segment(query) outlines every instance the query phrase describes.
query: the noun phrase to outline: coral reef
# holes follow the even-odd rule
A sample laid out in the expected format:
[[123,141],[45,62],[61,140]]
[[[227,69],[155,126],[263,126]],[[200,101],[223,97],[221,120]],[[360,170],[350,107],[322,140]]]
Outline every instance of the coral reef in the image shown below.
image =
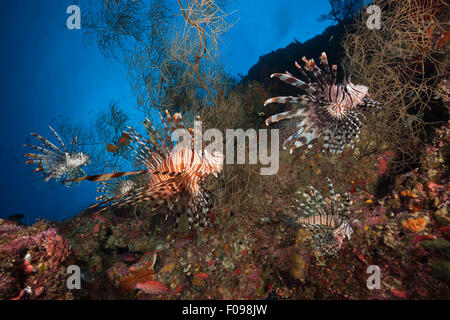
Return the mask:
[[[61,138],[53,131],[63,150],[36,134],[43,147],[31,146],[44,154],[27,154],[29,161],[50,178],[70,178],[65,182],[108,181],[113,178],[134,177],[100,184],[98,202],[71,219],[55,222],[39,221],[31,226],[0,219],[0,299],[404,299],[442,299],[450,296],[450,218],[448,210],[450,190],[449,160],[450,156],[449,81],[445,80],[448,61],[444,57],[449,33],[438,35],[446,21],[444,12],[435,11],[431,1],[422,6],[420,1],[374,0],[387,9],[385,18],[392,23],[375,32],[367,28],[364,21],[343,37],[345,26],[331,27],[318,39],[330,44],[333,30],[338,32],[345,53],[353,61],[355,82],[367,84],[355,86],[348,77],[337,87],[337,66],[329,68],[327,55],[321,55],[323,71],[311,60],[304,59],[309,76],[298,66],[306,82],[294,78],[288,71],[274,76],[305,91],[310,95],[292,97],[293,92],[279,84],[241,83],[234,88],[217,85],[212,91],[201,75],[210,69],[200,68],[200,55],[189,69],[196,71],[197,86],[206,91],[206,103],[179,78],[179,83],[160,84],[168,89],[161,97],[170,110],[195,102],[185,117],[191,120],[200,112],[204,127],[221,130],[241,128],[261,129],[270,113],[268,124],[282,120],[296,120],[285,124],[287,138],[297,146],[308,146],[308,152],[280,153],[278,174],[264,177],[257,172],[261,165],[227,165],[222,153],[199,152],[191,145],[173,143],[169,133],[183,126],[180,112],[162,118],[164,137],[148,119],[144,123],[149,140],[132,129],[125,133],[119,127],[126,125],[124,113],[113,139],[106,142],[106,151],[113,157],[126,157],[126,147],[135,152],[129,157],[138,171],[113,172],[86,176],[80,169],[87,161],[87,155],[74,162],[62,157],[66,150]],[[276,104],[263,110],[264,102],[274,91],[287,96],[268,99],[268,103],[298,103],[301,107],[281,114]],[[76,265],[80,268],[81,290],[69,289],[67,267]],[[380,114],[363,124],[364,113],[348,113],[358,109],[379,109],[376,101],[384,102]],[[258,79],[276,67],[271,64],[252,69],[247,79]],[[412,9],[421,9],[436,24],[436,30],[410,14]],[[372,267],[380,270],[380,287],[369,287],[369,272]],[[338,64],[338,49],[321,43],[316,48],[330,50],[330,57]],[[309,56],[318,56],[312,42],[301,46]],[[293,193],[302,194],[305,200],[292,210]],[[329,177],[330,196],[326,197],[326,183],[324,177]],[[435,113],[439,114],[437,121],[424,121]],[[368,86],[377,100],[367,99]],[[324,137],[324,146],[312,141]],[[141,97],[141,105],[153,104]]]
[[46,223],[42,221],[37,223],[31,227],[18,226],[4,220],[0,220],[0,299],[71,299],[72,295],[66,285],[66,271],[65,264],[70,254],[70,250],[68,242],[59,234],[55,228],[51,227]]
[[[106,211],[101,214],[85,212],[73,218],[53,224],[41,221],[30,227],[20,226],[16,223],[4,220],[0,221],[0,298],[5,299],[264,299],[411,299],[441,298],[449,295],[449,254],[450,232],[448,221],[449,182],[447,162],[442,160],[449,155],[450,124],[438,130],[433,142],[424,149],[420,167],[399,177],[390,192],[382,198],[370,196],[364,184],[358,184],[359,191],[353,192],[354,203],[349,214],[354,218],[352,240],[348,242],[334,255],[327,255],[320,250],[306,244],[304,230],[293,223],[288,207],[284,206],[280,195],[267,193],[263,201],[267,202],[267,207],[241,213],[232,208],[214,209],[209,213],[210,225],[201,232],[182,233],[170,226],[176,217],[169,217],[165,222],[165,213],[170,209],[164,206],[137,212],[126,208]],[[65,284],[67,277],[65,269],[69,264],[79,265],[82,271],[82,290],[68,290]],[[366,285],[367,269],[371,265],[379,266],[381,271],[381,289],[369,290]],[[372,172],[378,174],[375,165]]]

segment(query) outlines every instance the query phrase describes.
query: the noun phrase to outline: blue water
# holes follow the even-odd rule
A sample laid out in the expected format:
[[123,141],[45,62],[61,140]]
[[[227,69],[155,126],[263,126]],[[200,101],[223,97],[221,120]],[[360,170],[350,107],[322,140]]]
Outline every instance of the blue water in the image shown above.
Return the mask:
[[[2,100],[0,114],[2,143],[0,147],[1,219],[13,214],[25,214],[25,223],[32,223],[38,218],[58,220],[74,216],[84,208],[93,203],[96,195],[96,184],[87,182],[71,189],[52,181],[48,183],[44,182],[39,175],[33,172],[33,166],[26,165],[23,154],[30,151],[22,146],[27,140],[34,142],[29,133],[35,132],[52,139],[48,126],[66,117],[76,125],[90,125],[101,110],[105,110],[111,100],[118,101],[120,107],[127,112],[133,124],[138,128],[143,116],[135,109],[136,101],[131,92],[125,67],[115,61],[106,60],[94,44],[84,40],[82,30],[67,30],[66,25],[66,9],[70,4],[86,5],[84,1],[66,0],[15,0],[0,2],[0,30],[1,52],[0,88]],[[226,71],[235,77],[239,73],[245,75],[250,67],[258,61],[259,56],[287,45],[295,39],[302,42],[320,33],[328,26],[330,22],[318,22],[316,18],[330,9],[327,0],[304,1],[243,0],[231,2],[230,7],[240,19],[225,37],[222,46],[222,55]],[[176,9],[176,0],[172,4]]]

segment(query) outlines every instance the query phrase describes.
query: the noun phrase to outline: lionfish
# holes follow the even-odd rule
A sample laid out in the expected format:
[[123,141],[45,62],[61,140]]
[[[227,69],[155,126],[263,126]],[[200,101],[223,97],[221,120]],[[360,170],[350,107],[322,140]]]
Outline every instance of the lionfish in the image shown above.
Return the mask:
[[136,183],[130,179],[122,178],[118,178],[120,179],[99,182],[99,186],[97,188],[97,192],[102,194],[100,196],[96,197],[96,201],[102,201],[109,198],[122,194],[126,193],[132,190],[136,187]]
[[[209,209],[209,196],[201,184],[211,173],[215,176],[222,171],[224,155],[218,151],[198,150],[194,148],[192,142],[180,141],[175,145],[171,138],[171,134],[178,129],[186,130],[180,113],[175,113],[172,117],[166,109],[166,121],[161,114],[161,119],[165,135],[161,136],[152,123],[147,118],[144,124],[150,136],[150,140],[146,139],[132,128],[128,126],[129,147],[137,161],[144,166],[145,170],[137,171],[108,173],[83,177],[74,180],[79,181],[87,180],[92,181],[106,181],[131,175],[148,175],[148,181],[144,187],[134,187],[119,194],[112,196],[100,198],[100,202],[87,209],[97,208],[102,205],[107,205],[96,212],[101,212],[109,208],[120,207],[127,205],[133,206],[144,201],[153,201],[157,204],[168,203],[170,209],[180,200],[187,204],[188,212],[191,216],[190,220],[197,224],[206,224],[206,214]],[[191,127],[189,133],[193,132]]]
[[50,125],[49,127],[59,142],[60,148],[48,140],[35,133],[30,133],[41,142],[41,146],[38,146],[26,144],[24,146],[32,148],[42,153],[28,153],[24,155],[30,159],[26,161],[26,164],[36,164],[37,168],[33,171],[38,172],[42,171],[44,176],[44,180],[48,181],[53,178],[62,182],[68,186],[72,185],[66,181],[68,180],[72,180],[86,175],[82,168],[89,160],[89,155],[82,152],[69,152],[66,147],[62,139],[54,129]]
[[291,134],[284,142],[283,146],[285,150],[288,145],[294,143],[289,152],[306,145],[311,149],[313,140],[323,136],[324,141],[323,150],[329,149],[333,153],[341,153],[347,145],[354,146],[354,140],[358,138],[359,132],[363,125],[360,118],[367,119],[360,111],[380,109],[380,103],[368,97],[368,87],[361,85],[356,85],[351,82],[351,72],[346,78],[345,74],[343,84],[336,84],[337,78],[337,66],[333,64],[330,70],[325,52],[320,56],[320,61],[323,66],[323,70],[316,65],[313,59],[307,60],[304,56],[302,59],[305,63],[305,69],[310,75],[310,77],[296,61],[295,65],[306,82],[298,79],[288,72],[271,74],[271,78],[275,77],[306,92],[306,94],[294,97],[290,96],[275,97],[267,100],[264,105],[271,103],[290,103],[298,106],[291,110],[274,115],[266,119],[266,126],[281,121],[278,125],[282,131]]
[[296,217],[296,223],[306,230],[310,232],[313,246],[318,250],[324,251],[325,254],[335,254],[342,246],[343,240],[346,238],[350,239],[353,231],[350,225],[351,221],[349,208],[352,203],[347,192],[342,199],[340,195],[335,193],[331,180],[327,178],[330,194],[329,205],[317,190],[310,186],[310,195],[301,192],[297,192],[302,195],[306,202],[305,204],[296,199],[293,199],[299,203],[299,207],[291,206],[300,212],[300,215]]

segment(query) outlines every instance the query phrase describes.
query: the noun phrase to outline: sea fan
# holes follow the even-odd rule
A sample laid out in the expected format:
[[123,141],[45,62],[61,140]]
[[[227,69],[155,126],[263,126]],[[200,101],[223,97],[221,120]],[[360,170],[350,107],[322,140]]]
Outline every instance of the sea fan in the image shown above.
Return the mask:
[[352,203],[347,192],[343,197],[335,193],[331,180],[327,178],[328,183],[330,190],[330,197],[326,201],[317,190],[310,186],[310,195],[301,192],[297,192],[302,195],[306,202],[305,204],[296,199],[293,199],[300,204],[293,206],[299,213],[296,217],[296,223],[309,232],[311,240],[315,249],[323,251],[326,254],[334,254],[341,248],[343,241],[346,237],[350,239],[353,231],[350,225],[351,221],[349,208]]
[[343,84],[336,84],[337,76],[337,66],[333,65],[330,70],[325,52],[319,57],[324,70],[318,68],[313,59],[307,60],[304,56],[302,59],[305,63],[305,69],[310,75],[310,77],[296,61],[295,65],[307,82],[297,79],[288,72],[284,73],[275,73],[271,75],[306,92],[306,94],[294,97],[290,96],[275,97],[267,100],[264,105],[271,103],[289,103],[295,105],[294,109],[274,115],[266,119],[266,125],[279,122],[279,128],[283,131],[289,131],[288,138],[284,141],[283,148],[286,149],[288,145],[293,144],[289,152],[305,145],[311,148],[314,140],[322,136],[324,140],[323,151],[328,149],[333,153],[341,153],[347,145],[354,146],[354,141],[358,136],[363,124],[361,120],[366,118],[362,112],[368,110],[373,111],[380,108],[378,102],[368,98],[368,87],[361,85],[356,85],[351,82],[351,74],[344,76]]
[[[166,119],[161,115],[164,131],[162,137],[148,118],[144,124],[150,136],[149,141],[130,127],[128,134],[130,142],[129,146],[136,160],[145,167],[145,170],[137,171],[108,173],[78,178],[73,181],[105,181],[126,176],[147,174],[149,179],[145,186],[133,188],[120,194],[107,197],[88,209],[96,208],[103,204],[107,205],[96,212],[100,212],[112,207],[120,207],[126,205],[135,205],[144,201],[153,201],[157,204],[168,203],[170,209],[175,202],[182,201],[195,224],[204,224],[210,203],[208,196],[201,183],[211,174],[216,175],[222,171],[224,157],[222,153],[217,151],[210,153],[206,150],[196,150],[192,143],[178,142],[175,146],[171,138],[171,133],[178,129],[185,129],[183,123],[181,114],[177,113],[172,116],[166,111]],[[193,132],[191,127],[188,132]]]
[[25,144],[24,146],[32,148],[42,153],[28,153],[24,155],[30,159],[25,163],[30,164],[36,164],[37,168],[33,171],[38,172],[42,171],[46,182],[53,178],[63,181],[67,186],[74,186],[70,183],[66,183],[66,180],[72,180],[84,176],[85,172],[81,167],[85,165],[88,161],[90,157],[86,154],[81,152],[69,152],[61,138],[53,128],[49,126],[59,143],[61,147],[58,147],[50,141],[35,133],[30,133],[36,138],[41,141],[41,147],[33,145]]

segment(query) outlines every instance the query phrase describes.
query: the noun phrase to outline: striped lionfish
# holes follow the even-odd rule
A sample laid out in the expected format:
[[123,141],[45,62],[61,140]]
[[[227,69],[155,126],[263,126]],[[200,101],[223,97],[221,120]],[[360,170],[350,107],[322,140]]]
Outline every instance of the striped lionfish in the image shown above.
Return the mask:
[[132,190],[136,187],[136,183],[130,179],[122,178],[118,178],[120,179],[99,182],[99,186],[97,188],[97,192],[101,193],[101,196],[96,197],[96,201],[102,201],[109,198],[122,194],[126,193]]
[[317,190],[310,186],[310,195],[305,193],[299,192],[307,202],[303,203],[296,199],[293,199],[299,203],[299,207],[291,206],[301,212],[296,221],[300,226],[311,233],[311,240],[315,249],[323,250],[325,254],[335,254],[342,246],[343,241],[346,237],[350,240],[353,230],[350,225],[351,221],[349,208],[352,203],[347,192],[342,200],[340,195],[335,193],[331,180],[327,178],[330,191],[329,205]]
[[[167,120],[161,115],[162,122],[165,135],[161,136],[150,121],[147,118],[144,124],[150,136],[150,140],[146,139],[132,128],[128,126],[130,141],[129,147],[132,151],[136,160],[145,167],[145,170],[137,171],[108,173],[84,177],[74,180],[105,181],[131,175],[148,175],[148,182],[145,186],[132,188],[114,196],[108,197],[87,209],[96,208],[103,204],[107,205],[96,212],[101,212],[109,208],[135,205],[144,201],[155,201],[158,205],[168,201],[170,210],[179,199],[187,200],[188,213],[192,215],[191,219],[196,223],[204,224],[206,220],[206,214],[209,209],[208,196],[201,184],[211,173],[215,176],[222,171],[224,157],[222,153],[218,151],[208,152],[208,150],[196,150],[191,142],[179,141],[175,146],[170,136],[176,129],[185,129],[181,114],[177,113],[172,116],[166,109]],[[191,127],[189,133],[194,132]]]
[[[58,147],[50,141],[35,133],[30,133],[36,138],[41,141],[41,147],[33,145],[25,144],[24,146],[32,148],[41,152],[42,153],[28,153],[24,155],[30,159],[25,163],[30,164],[36,164],[37,168],[33,171],[37,172],[42,171],[46,182],[53,178],[60,180],[64,183],[68,180],[72,180],[84,176],[85,172],[81,167],[85,165],[89,160],[89,156],[82,152],[69,152],[66,147],[62,139],[54,129],[50,125],[49,127],[61,146]],[[69,186],[72,184],[68,183],[66,184]]]
[[296,61],[295,65],[307,82],[301,81],[288,72],[284,73],[275,73],[271,75],[306,92],[306,94],[294,97],[290,96],[276,97],[267,100],[264,105],[271,103],[291,103],[299,106],[291,110],[277,114],[266,119],[266,126],[281,121],[278,125],[282,130],[291,134],[284,142],[283,146],[285,150],[289,144],[294,143],[289,152],[306,144],[311,149],[312,141],[323,135],[324,140],[323,151],[328,149],[333,153],[341,153],[348,143],[353,149],[354,141],[358,136],[363,124],[360,119],[366,117],[359,111],[379,108],[379,102],[368,98],[368,87],[361,85],[356,85],[351,82],[351,72],[348,77],[344,76],[343,84],[336,84],[337,76],[337,66],[333,64],[330,70],[325,52],[322,52],[320,59],[323,69],[318,68],[313,59],[307,60],[304,56],[302,59],[305,63],[305,69],[311,75],[309,76]]

